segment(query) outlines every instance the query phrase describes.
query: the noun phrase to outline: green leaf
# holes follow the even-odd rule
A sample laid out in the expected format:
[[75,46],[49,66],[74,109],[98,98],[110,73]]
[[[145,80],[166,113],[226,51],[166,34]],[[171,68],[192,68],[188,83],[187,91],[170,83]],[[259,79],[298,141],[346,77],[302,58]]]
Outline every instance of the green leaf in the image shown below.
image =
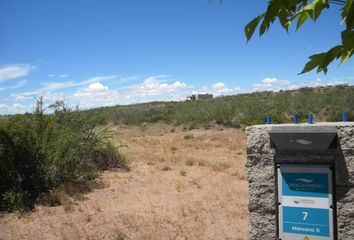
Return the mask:
[[287,11],[283,9],[281,10],[280,11],[278,15],[279,20],[283,28],[288,32],[289,27],[291,23],[288,19],[289,11]]
[[306,63],[306,64],[301,73],[299,74],[302,74],[310,71],[317,67],[318,67],[325,57],[325,53],[319,53],[321,54],[316,54],[309,57],[310,59],[310,61]]
[[255,30],[258,25],[260,21],[264,16],[264,14],[261,14],[246,25],[245,30],[244,29],[247,39],[248,42],[252,37],[255,31]]
[[302,74],[310,71],[317,67],[317,73],[321,72],[322,71],[326,74],[328,69],[328,65],[333,61],[341,56],[341,54],[343,47],[342,45],[338,45],[329,50],[329,51],[317,54],[310,56],[310,61],[306,64],[304,68],[300,74]]
[[347,51],[344,53],[342,53],[341,58],[340,64],[344,63],[351,58],[351,57],[354,53],[354,49],[350,49],[352,50]]
[[269,29],[270,25],[271,24],[273,23],[278,15],[280,10],[284,7],[283,4],[285,0],[270,0],[268,5],[267,10],[264,14],[263,19],[263,21],[260,27],[260,36],[261,36]]
[[354,1],[352,0],[348,0],[347,2],[348,4],[346,14],[346,22],[345,20],[347,27],[347,29],[353,29],[354,27]]
[[349,48],[354,48],[354,30],[344,30],[346,31],[342,31],[341,35],[342,41],[343,46],[346,48],[351,49]]
[[328,8],[333,4],[338,4],[343,6],[342,10],[342,23],[346,23],[346,28],[342,33],[342,45],[334,47],[328,51],[310,56],[310,59],[305,66],[300,74],[305,73],[317,68],[317,72],[327,72],[329,64],[335,60],[340,58],[341,64],[353,56],[354,52],[354,0],[273,0],[269,0],[266,11],[261,15],[251,21],[245,28],[245,32],[248,42],[252,37],[256,28],[260,23],[259,33],[261,37],[270,27],[273,22],[278,18],[281,25],[287,32],[293,21],[297,20],[296,27],[297,31],[309,18],[315,21],[319,18],[323,10]]
[[324,69],[326,70],[323,70],[326,74],[328,65],[336,59],[340,58],[341,54],[343,50],[343,46],[342,45],[338,45],[338,46],[332,48],[327,52],[325,57],[319,66],[317,72],[323,71],[321,70]]
[[308,18],[309,15],[308,15],[306,11],[302,11],[298,16],[298,20],[297,22],[296,29],[297,31]]
[[342,24],[346,23],[348,28],[351,29],[354,27],[354,5],[353,0],[346,0],[346,4],[345,5],[342,9],[342,19],[341,24]]
[[344,63],[345,62],[350,58],[351,58],[354,52],[354,30],[350,30],[346,29],[348,30],[344,30],[341,35],[343,48],[341,55],[341,60],[340,64]]
[[328,8],[329,8],[328,0],[316,0],[318,1],[314,1],[313,16],[313,20],[316,21],[320,15],[323,9]]
[[304,8],[308,3],[308,1],[306,0],[299,0],[294,2],[296,2],[297,9],[296,7],[294,11],[299,11],[299,10]]

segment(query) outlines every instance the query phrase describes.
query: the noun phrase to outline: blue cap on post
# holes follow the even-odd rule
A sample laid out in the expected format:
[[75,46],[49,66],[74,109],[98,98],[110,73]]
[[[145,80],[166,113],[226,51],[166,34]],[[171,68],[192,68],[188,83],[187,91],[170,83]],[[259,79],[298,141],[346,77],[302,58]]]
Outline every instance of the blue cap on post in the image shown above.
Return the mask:
[[270,124],[271,123],[271,119],[269,115],[267,115],[266,118],[266,124]]
[[313,124],[313,116],[310,112],[308,115],[308,122],[309,124]]
[[347,116],[346,112],[342,112],[342,122],[346,122],[347,120]]
[[295,111],[293,116],[294,124],[298,124],[298,113],[296,112]]

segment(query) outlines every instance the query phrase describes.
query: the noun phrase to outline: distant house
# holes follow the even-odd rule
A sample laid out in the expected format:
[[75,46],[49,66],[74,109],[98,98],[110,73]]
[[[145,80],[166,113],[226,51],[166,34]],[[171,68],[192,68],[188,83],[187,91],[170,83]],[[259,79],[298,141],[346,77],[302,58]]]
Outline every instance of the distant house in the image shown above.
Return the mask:
[[198,100],[213,99],[213,94],[198,94],[197,97]]
[[196,100],[197,99],[197,95],[195,94],[194,94],[190,96],[187,96],[186,100],[189,101]]
[[194,95],[187,96],[186,100],[188,101],[199,100],[213,99],[213,94],[192,94]]

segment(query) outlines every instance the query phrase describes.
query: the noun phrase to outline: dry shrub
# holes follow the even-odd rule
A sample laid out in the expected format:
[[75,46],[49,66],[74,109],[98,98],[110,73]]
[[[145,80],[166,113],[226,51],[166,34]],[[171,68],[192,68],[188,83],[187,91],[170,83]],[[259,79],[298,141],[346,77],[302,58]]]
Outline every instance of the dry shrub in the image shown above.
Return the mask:
[[192,134],[187,134],[186,136],[185,134],[183,138],[186,140],[189,140],[194,138],[194,135]]
[[180,175],[182,176],[186,176],[187,174],[188,173],[184,170],[180,170]]
[[204,159],[196,159],[195,162],[196,162],[198,166],[204,167],[208,167],[215,171],[222,171],[231,167],[231,163],[230,162],[225,160],[217,161],[212,161]]
[[62,206],[68,205],[71,203],[70,199],[69,199],[67,194],[66,194],[62,191],[56,190],[54,190],[44,196],[40,199],[40,203],[46,206],[59,206],[64,205]]
[[171,171],[172,170],[170,166],[164,166],[162,169],[162,171]]
[[112,232],[109,238],[109,240],[128,240],[131,238],[129,238],[120,230],[121,229],[115,228]]
[[216,162],[212,162],[211,164],[211,168],[215,171],[222,171],[231,167],[231,164],[229,162],[223,161],[218,161]]
[[94,164],[101,170],[105,170],[113,168],[119,168],[127,170],[129,170],[129,169],[126,158],[122,155],[114,145],[109,142],[108,142],[104,144],[95,152]]
[[174,155],[176,153],[177,149],[177,147],[176,146],[172,146],[171,148],[170,146],[170,150]]
[[77,200],[81,201],[87,199],[83,196],[90,192],[94,189],[104,188],[105,184],[99,179],[89,181],[85,180],[69,182],[62,185],[58,188],[49,192],[49,193],[43,195],[40,200],[40,203],[46,206],[62,206],[67,207],[72,204],[72,200]]
[[193,166],[195,162],[195,159],[190,157],[186,159],[185,164],[188,166]]

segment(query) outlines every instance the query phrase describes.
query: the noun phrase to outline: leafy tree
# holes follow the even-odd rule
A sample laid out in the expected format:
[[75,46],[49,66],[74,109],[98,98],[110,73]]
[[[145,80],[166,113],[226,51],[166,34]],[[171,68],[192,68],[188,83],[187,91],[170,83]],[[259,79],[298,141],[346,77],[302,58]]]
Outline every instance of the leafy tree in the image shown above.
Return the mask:
[[345,25],[345,29],[341,34],[341,44],[333,47],[326,52],[312,55],[300,74],[308,72],[316,68],[318,73],[321,72],[327,73],[328,67],[330,63],[337,59],[340,59],[340,64],[346,62],[354,53],[354,0],[315,0],[311,1],[305,0],[270,0],[267,7],[266,11],[255,18],[245,26],[245,33],[248,42],[251,39],[255,31],[260,24],[259,33],[261,37],[271,26],[277,18],[282,26],[287,32],[291,24],[296,21],[296,30],[298,29],[308,20],[317,21],[323,10],[328,9],[335,4],[342,6],[341,11],[342,20],[341,23]]

